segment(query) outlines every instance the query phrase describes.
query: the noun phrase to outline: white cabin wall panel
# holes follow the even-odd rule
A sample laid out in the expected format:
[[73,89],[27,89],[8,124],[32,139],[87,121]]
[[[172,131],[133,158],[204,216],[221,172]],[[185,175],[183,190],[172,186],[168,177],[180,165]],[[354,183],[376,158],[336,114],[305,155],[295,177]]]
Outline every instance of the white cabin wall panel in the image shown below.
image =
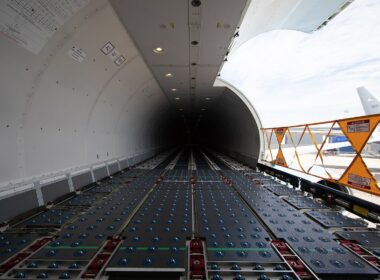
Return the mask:
[[0,144],[1,142],[0,149],[0,175],[1,181],[8,181],[18,177],[19,175],[20,169],[18,165],[18,143],[17,141],[18,129],[16,126],[8,127],[7,126],[9,122],[0,121]]
[[0,105],[0,119],[2,123],[8,122],[15,125],[16,121],[20,121],[21,116],[20,113],[25,107],[26,97],[31,91],[30,85],[33,84],[34,76],[37,75],[39,63],[37,57],[30,55],[30,53],[12,43],[13,42],[7,40],[3,37],[0,37],[0,75],[1,79],[0,88],[1,95],[0,96],[1,100]]
[[171,109],[166,102],[161,99],[157,98],[157,96],[153,96],[152,99],[155,99],[150,102],[156,104],[153,110],[149,112],[148,120],[144,124],[143,132],[144,131],[143,136],[147,141],[146,146],[149,150],[155,147],[159,147],[165,145],[165,143],[161,143],[159,137],[165,132],[158,130],[163,118],[167,120],[166,116],[170,111]]
[[26,131],[27,134],[24,154],[25,160],[25,176],[27,177],[40,174],[47,172],[51,172],[72,166],[75,162],[79,165],[83,164],[83,147],[82,142],[84,133],[76,133],[61,131],[53,131],[45,128],[41,129],[31,129]]
[[[127,102],[122,104],[122,111],[120,112],[117,120],[114,124],[114,129],[118,131],[123,131],[127,132],[130,126],[126,126],[124,123],[132,120],[129,116],[129,112],[135,110],[141,110],[138,108],[130,101],[136,102],[136,100],[133,100],[134,98],[148,96],[152,95],[156,98],[159,97],[161,101],[168,105],[166,98],[162,98],[161,90],[155,80],[151,77],[150,79],[141,84],[141,86],[129,96]],[[126,120],[122,118],[127,117]],[[145,107],[140,108],[144,109]]]
[[118,148],[123,150],[123,146],[128,145],[129,149],[126,154],[130,155],[141,152],[141,148],[147,147],[146,139],[141,138],[142,131],[144,130],[144,123],[149,121],[147,117],[152,110],[153,103],[147,101],[141,89],[135,93],[128,102],[126,107],[124,108],[122,117],[117,121],[117,125],[118,125],[115,129],[115,134],[124,135],[128,137],[122,142],[119,141],[123,138],[118,137],[118,144],[115,145],[120,147]]
[[89,125],[89,130],[96,128],[99,125],[106,128],[112,132],[113,127],[112,125],[117,120],[119,112],[123,109],[123,105],[130,100],[135,93],[143,86],[150,77],[149,72],[142,59],[139,57],[135,59],[126,67],[114,78],[111,81],[100,94],[94,108],[93,108],[91,121]]
[[[129,119],[132,121],[124,123],[127,129],[121,133],[112,133],[107,130],[113,127],[101,129],[97,131],[93,130],[90,130],[87,136],[88,137],[87,146],[87,156],[89,161],[104,160],[108,158],[113,158],[112,154],[114,149],[115,141],[116,137],[118,142],[121,146],[129,147],[129,150],[119,149],[124,151],[123,155],[128,155],[132,153],[134,148],[133,142],[134,143],[142,142],[138,138],[138,134],[141,129],[141,125],[144,120],[138,120],[134,117],[134,113],[131,111],[126,115],[125,119]],[[96,138],[98,141],[91,141],[92,138]],[[113,154],[119,154],[117,151]],[[133,100],[129,101],[134,104]]]
[[[151,140],[149,133],[156,133],[157,131],[156,126],[157,120],[161,120],[163,114],[169,107],[168,102],[157,94],[150,98],[154,100],[144,100],[141,96],[141,91],[136,99],[137,100],[131,100],[127,105],[115,128],[116,134],[122,134],[127,135],[126,141],[120,141],[121,137],[115,137],[115,148],[119,153],[123,151],[126,154],[132,154],[144,152],[140,149],[145,147],[145,150],[153,149]],[[159,90],[158,86],[155,84],[153,90]],[[162,145],[163,143],[156,142],[155,146]],[[124,150],[129,147],[128,151]],[[143,135],[147,135],[149,136],[141,136]],[[149,106],[145,105],[149,104]]]
[[20,132],[23,128],[22,120],[23,116],[23,111],[27,102],[27,98],[31,93],[34,77],[38,75],[39,69],[42,63],[36,57],[7,39],[0,37],[0,75],[1,79],[0,86],[0,182],[7,181],[17,178],[23,175],[23,164],[21,158],[23,158],[23,152],[22,148],[23,142],[21,138]]
[[127,112],[124,112],[119,119],[117,125],[116,123],[117,127],[115,130],[115,135],[116,133],[117,137],[115,137],[114,142],[116,153],[120,154],[127,155],[131,152],[131,144],[133,136],[132,128],[133,126],[133,119],[131,115]]
[[[39,175],[134,153],[136,146],[142,151],[152,149],[152,144],[150,138],[145,139],[146,132],[151,126],[143,124],[150,119],[143,116],[156,111],[155,107],[168,102],[144,62],[126,31],[119,21],[108,1],[102,0],[93,0],[58,31],[39,54],[35,55],[18,46],[4,37],[0,37],[0,72],[1,76],[0,93],[0,185],[12,180]],[[119,67],[107,56],[99,50],[107,41],[111,41],[118,51],[126,57],[127,61]],[[68,50],[74,46],[81,48],[87,55],[80,64],[68,55]],[[150,85],[150,92],[155,98],[148,98],[138,95],[131,97],[143,87],[146,83]],[[126,107],[134,108],[136,117],[131,116]]]
[[[27,155],[25,159],[26,175],[63,168],[66,168],[73,164],[86,164],[84,139],[78,139],[78,143],[67,139],[73,140],[77,138],[66,137],[61,132],[82,131],[86,130],[88,120],[91,116],[94,105],[98,100],[98,96],[103,87],[119,69],[110,59],[100,52],[100,47],[109,40],[123,37],[127,40],[125,32],[115,16],[110,6],[79,28],[75,35],[71,37],[53,58],[48,69],[41,80],[27,112],[26,135],[33,134],[40,129],[48,131],[41,140],[46,145],[37,145],[33,143],[33,138],[29,139],[25,136],[25,148]],[[81,47],[87,55],[82,63],[78,63],[68,56],[67,51],[72,45]],[[82,99],[78,102],[75,85],[86,85],[81,88],[86,94],[87,99]],[[100,131],[99,137],[93,138],[89,141],[99,141],[99,145],[104,145],[108,138],[103,136],[105,131]],[[104,124],[98,123],[98,129],[101,130],[105,128]],[[116,31],[111,39],[109,30]],[[61,158],[51,164],[52,158]],[[137,52],[134,48],[130,47],[132,54]],[[35,158],[39,158],[38,164],[34,163]],[[115,47],[120,39],[116,39]],[[78,127],[73,127],[74,123]]]
[[[141,153],[145,152],[149,145],[148,140],[145,136],[146,125],[150,126],[151,118],[151,114],[155,112],[155,107],[154,100],[147,100],[146,96],[140,94],[139,98],[136,98],[134,103],[131,102],[129,106],[132,113],[134,117],[134,126],[136,135],[133,148],[133,152]],[[149,107],[143,104],[150,104]],[[134,108],[131,107],[134,106]]]

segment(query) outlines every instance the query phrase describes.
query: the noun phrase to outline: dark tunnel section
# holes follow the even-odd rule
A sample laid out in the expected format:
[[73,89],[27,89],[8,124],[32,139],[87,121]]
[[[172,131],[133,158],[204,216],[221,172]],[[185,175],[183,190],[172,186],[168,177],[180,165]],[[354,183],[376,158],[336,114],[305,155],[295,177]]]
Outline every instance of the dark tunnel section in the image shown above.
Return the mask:
[[245,104],[236,94],[227,89],[224,94],[204,111],[195,108],[190,114],[176,114],[179,119],[172,116],[167,120],[171,123],[166,125],[167,133],[167,142],[176,146],[191,146],[207,147],[213,150],[221,152],[252,166],[256,166],[260,149],[260,138],[258,126],[248,107]]

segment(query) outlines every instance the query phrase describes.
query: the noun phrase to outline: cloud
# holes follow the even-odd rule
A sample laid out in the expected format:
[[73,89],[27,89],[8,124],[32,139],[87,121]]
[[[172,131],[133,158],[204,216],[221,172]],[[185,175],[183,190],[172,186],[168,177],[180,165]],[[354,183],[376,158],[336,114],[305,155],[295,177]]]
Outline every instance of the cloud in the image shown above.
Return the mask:
[[311,34],[294,31],[284,30],[271,31],[260,35],[252,39],[232,54],[222,70],[221,77],[240,89],[256,108],[264,126],[279,126],[299,123],[323,121],[364,114],[360,101],[357,95],[356,88],[360,86],[364,86],[380,99],[380,54],[379,50],[380,42],[380,0],[356,0],[324,28]]

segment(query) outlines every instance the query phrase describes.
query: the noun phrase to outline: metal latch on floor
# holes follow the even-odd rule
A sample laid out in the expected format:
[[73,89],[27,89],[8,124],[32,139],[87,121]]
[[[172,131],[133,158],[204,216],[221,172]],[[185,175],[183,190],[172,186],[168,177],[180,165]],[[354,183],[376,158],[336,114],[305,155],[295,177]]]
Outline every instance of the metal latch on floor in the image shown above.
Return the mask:
[[206,279],[206,264],[204,252],[204,246],[203,242],[201,238],[193,238],[188,244],[189,257],[188,260],[188,269],[189,279]]
[[340,240],[340,244],[346,248],[365,261],[371,265],[375,268],[380,271],[380,258],[376,256],[358,244],[353,241],[349,240]]
[[122,241],[121,239],[117,238],[113,238],[111,239],[106,241],[106,242],[99,252],[97,254],[92,260],[81,277],[82,278],[88,279],[92,279],[96,277],[104,268],[109,261],[112,255],[118,248]]
[[291,268],[297,276],[301,279],[314,280],[318,279],[316,275],[312,272],[310,268],[306,266],[306,265],[293,251],[287,244],[287,243],[282,240],[272,240],[272,245],[275,250],[281,257]]
[[24,260],[26,259],[48,243],[52,240],[52,237],[42,237],[29,246],[25,249],[9,259],[9,260],[4,263],[0,268],[0,273],[4,273],[8,271]]

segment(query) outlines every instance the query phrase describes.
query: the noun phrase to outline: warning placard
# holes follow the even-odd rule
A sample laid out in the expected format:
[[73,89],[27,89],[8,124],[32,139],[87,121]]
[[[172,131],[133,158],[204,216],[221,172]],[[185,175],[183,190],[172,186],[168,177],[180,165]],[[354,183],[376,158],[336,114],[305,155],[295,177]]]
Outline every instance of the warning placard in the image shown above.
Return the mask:
[[348,139],[352,145],[352,146],[357,153],[360,153],[367,142],[372,133],[376,128],[378,121],[379,123],[380,117],[378,116],[368,116],[368,117],[339,120],[338,122],[344,134]]
[[345,185],[367,192],[378,195],[380,195],[380,190],[377,186],[376,180],[373,176],[363,160],[360,155],[357,155],[351,164],[339,180],[339,182]]
[[348,183],[353,186],[360,187],[358,188],[370,189],[371,187],[371,178],[364,177],[351,173],[349,173],[348,176]]
[[370,120],[368,119],[364,120],[353,121],[347,122],[347,132],[350,133],[365,132],[369,132],[370,130]]

